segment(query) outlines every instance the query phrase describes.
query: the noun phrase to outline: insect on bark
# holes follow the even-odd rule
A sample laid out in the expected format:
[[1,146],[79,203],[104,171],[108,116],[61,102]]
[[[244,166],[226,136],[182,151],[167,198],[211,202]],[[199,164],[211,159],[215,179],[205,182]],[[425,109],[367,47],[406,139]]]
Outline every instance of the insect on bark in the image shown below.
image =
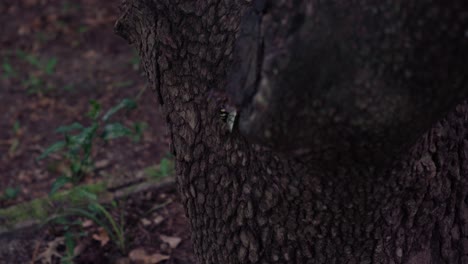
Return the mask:
[[222,122],[226,123],[230,132],[232,132],[237,118],[237,111],[235,110],[228,111],[227,109],[223,108],[221,110],[220,108],[219,116]]

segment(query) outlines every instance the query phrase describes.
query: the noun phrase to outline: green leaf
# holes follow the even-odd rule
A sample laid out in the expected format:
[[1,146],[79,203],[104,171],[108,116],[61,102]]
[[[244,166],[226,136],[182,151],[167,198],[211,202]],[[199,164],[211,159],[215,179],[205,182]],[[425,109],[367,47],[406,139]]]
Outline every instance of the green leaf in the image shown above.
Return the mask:
[[78,130],[82,130],[84,128],[83,125],[77,122],[75,122],[70,125],[62,126],[58,127],[55,131],[57,133],[68,133],[72,131]]
[[169,160],[165,158],[164,157],[161,161],[159,166],[160,166],[161,177],[166,177],[171,173],[172,169],[172,162]]
[[80,161],[73,160],[71,163],[70,168],[73,176],[78,175],[81,170],[82,165]]
[[139,66],[140,62],[140,58],[138,53],[135,49],[134,52],[132,53],[134,53],[132,58],[130,59],[130,63],[135,67]]
[[18,120],[16,121],[15,122],[13,126],[13,132],[16,134],[18,134],[20,130],[21,126],[19,121]]
[[89,28],[85,26],[81,26],[78,28],[78,32],[81,33],[86,33],[89,29]]
[[156,169],[156,166],[150,166],[144,169],[144,173],[148,175],[149,177],[157,179],[160,178],[160,171]]
[[47,61],[46,66],[45,64],[44,72],[49,75],[51,75],[55,70],[55,69],[57,62],[57,58],[54,57]]
[[15,199],[17,197],[20,192],[20,188],[16,187],[17,188],[8,187],[10,188],[5,189],[4,194],[4,199],[8,200]]
[[8,151],[9,155],[13,156],[18,148],[20,144],[20,142],[18,138],[14,138],[11,142],[11,143],[10,147]]
[[109,227],[103,222],[93,214],[85,210],[78,208],[67,208],[65,211],[66,214],[70,215],[81,216],[91,220],[97,224],[98,225],[104,228],[108,234],[111,234]]
[[172,175],[174,172],[174,165],[172,160],[167,158],[162,158],[159,164],[157,165],[148,167],[144,169],[145,174],[152,178],[157,179],[163,178]]
[[50,146],[45,150],[44,151],[40,156],[36,158],[36,160],[40,160],[46,157],[52,153],[60,150],[65,147],[66,144],[65,141],[59,141]]
[[69,145],[73,146],[73,145],[81,147],[85,148],[84,147],[85,144],[90,144],[90,143],[95,136],[99,124],[95,123],[92,126],[84,128],[78,135],[75,135],[68,137]]
[[96,201],[98,200],[98,196],[95,194],[86,190],[86,189],[79,188],[77,191],[78,195],[81,196],[81,197],[91,201]]
[[59,216],[51,220],[53,221],[53,222],[58,224],[61,225],[69,225],[71,224],[70,219],[69,221],[66,217],[62,216]]
[[23,60],[29,63],[34,66],[38,67],[39,68],[41,67],[40,63],[36,56],[27,53],[21,50],[17,50],[17,56]]
[[[97,213],[103,214],[107,220],[107,221],[111,226],[114,232],[108,232],[108,234],[112,237],[117,239],[118,241],[117,243],[120,249],[124,251],[125,247],[125,241],[123,223],[120,226],[113,217],[105,207],[98,203],[92,203],[89,208]],[[110,230],[110,229],[107,225],[106,228],[103,226],[105,229]]]
[[62,216],[58,216],[58,217],[52,219],[53,222],[61,225],[67,226],[71,224],[69,220],[66,217]]
[[95,100],[91,100],[90,103],[90,110],[89,110],[87,115],[94,120],[98,118],[101,110],[101,104]]
[[113,124],[108,124],[104,127],[104,131],[102,135],[102,138],[106,140],[113,139],[125,136],[131,136],[132,134],[132,130],[131,130],[120,123],[111,123]]
[[8,78],[8,77],[15,76],[15,72],[12,66],[8,60],[4,58],[2,66],[4,74],[4,76]]
[[135,135],[134,133],[133,139],[135,142],[139,142],[141,139],[143,132],[148,126],[145,122],[135,122],[134,125],[134,129]]
[[76,245],[74,236],[72,232],[68,231],[69,232],[66,232],[64,236],[65,236],[65,243],[67,255],[70,261],[73,258],[74,254],[74,249]]
[[51,196],[53,195],[66,184],[71,182],[73,180],[69,177],[65,176],[60,176],[52,183],[51,192],[50,190],[49,196]]
[[102,118],[103,121],[106,122],[108,121],[110,117],[120,110],[124,108],[128,109],[129,110],[135,109],[137,106],[136,102],[134,100],[126,98],[127,99],[124,99],[117,105],[108,110],[107,112]]
[[96,205],[98,203],[90,203],[88,206],[89,211],[93,213],[95,215],[100,215],[102,213],[101,208]]
[[31,74],[29,75],[29,79],[23,81],[22,83],[25,87],[34,88],[38,88],[36,89],[30,89],[31,91],[38,90],[40,85],[42,85],[42,81],[38,77]]

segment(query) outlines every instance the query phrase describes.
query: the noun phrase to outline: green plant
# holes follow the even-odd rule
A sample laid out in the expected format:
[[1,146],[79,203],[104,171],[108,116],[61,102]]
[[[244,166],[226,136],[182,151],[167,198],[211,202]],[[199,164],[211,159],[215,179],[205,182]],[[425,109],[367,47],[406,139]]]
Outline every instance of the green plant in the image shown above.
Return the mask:
[[131,64],[133,69],[136,71],[138,71],[140,68],[140,57],[137,50],[134,50],[133,53],[133,55],[131,59],[130,60],[130,64]]
[[51,75],[55,73],[56,67],[58,62],[57,58],[53,57],[41,60],[35,55],[26,52],[21,50],[17,50],[16,53],[17,57],[26,62],[40,71],[38,72],[29,72],[28,77],[23,80],[22,84],[26,87],[29,94],[33,94],[47,92],[55,88],[54,86],[41,78],[45,75]]
[[82,34],[88,32],[89,30],[90,29],[86,26],[82,25],[83,26],[79,26],[78,29],[78,33]]
[[75,256],[74,250],[76,246],[76,239],[82,236],[86,236],[89,234],[85,231],[80,231],[81,228],[79,228],[83,223],[79,220],[70,220],[66,215],[61,215],[49,220],[61,226],[64,231],[63,240],[65,248],[65,252],[60,261],[63,264],[74,264],[73,260]]
[[13,131],[16,136],[20,131],[21,127],[21,126],[20,122],[17,120],[16,120],[13,125]]
[[30,94],[34,94],[39,93],[45,91],[45,89],[43,88],[45,85],[45,84],[39,77],[32,73],[29,73],[29,78],[22,81],[23,86],[27,88],[27,93]]
[[69,182],[75,185],[81,182],[83,176],[90,172],[94,169],[94,162],[91,156],[93,148],[97,140],[107,141],[122,137],[128,137],[136,140],[141,136],[142,130],[142,126],[138,123],[134,123],[131,129],[119,122],[110,122],[113,115],[119,111],[124,109],[131,110],[137,108],[136,101],[129,99],[124,99],[118,104],[108,110],[105,114],[101,116],[101,105],[95,100],[90,100],[90,109],[86,115],[91,119],[90,125],[86,126],[81,123],[76,122],[65,126],[61,126],[54,131],[61,134],[64,139],[54,143],[47,148],[43,152],[36,160],[44,159],[54,152],[59,152],[61,157],[69,167],[70,175],[62,175],[57,178],[52,185],[50,194],[52,195]]
[[96,195],[82,190],[79,194],[86,198],[87,204],[81,207],[65,208],[62,212],[55,216],[47,222],[51,221],[63,227],[65,240],[66,254],[61,263],[72,263],[74,256],[74,250],[76,243],[76,239],[82,236],[87,236],[88,234],[84,228],[81,219],[85,219],[90,220],[105,231],[109,237],[111,242],[115,243],[121,252],[125,254],[127,250],[126,243],[125,226],[124,215],[122,210],[117,211],[118,219],[117,221],[110,211],[116,211],[119,207],[117,202],[113,201],[109,206],[105,206],[100,203]]
[[74,250],[76,243],[75,239],[75,235],[71,231],[67,231],[64,236],[65,246],[66,250],[64,251],[66,252],[64,257],[61,259],[61,263],[66,264],[72,264],[73,262],[74,254]]
[[41,62],[41,61],[36,55],[27,53],[26,52],[21,50],[17,50],[16,53],[19,58],[33,66],[45,73],[49,75],[53,74],[56,68],[57,63],[58,61],[56,57],[52,57],[45,60]]
[[6,188],[2,195],[0,197],[0,201],[3,200],[11,200],[16,198],[21,193],[21,189],[18,187],[9,187],[7,188]]
[[13,137],[10,142],[11,142],[10,145],[8,152],[8,154],[13,157],[17,150],[20,145],[21,126],[19,121],[17,119],[13,125],[13,129],[12,127],[13,133]]
[[19,58],[33,66],[40,68],[41,66],[41,64],[39,60],[34,54],[30,54],[22,50],[16,50],[16,54]]
[[43,66],[43,70],[46,74],[50,75],[54,73],[56,68],[57,62],[57,58],[53,57],[49,59],[48,59]]
[[4,78],[8,78],[16,76],[16,73],[12,66],[7,58],[4,58],[3,61],[2,66],[3,72],[3,76]]
[[174,161],[166,157],[161,159],[160,163],[157,165],[148,167],[144,169],[145,174],[154,179],[159,179],[167,177],[174,174]]

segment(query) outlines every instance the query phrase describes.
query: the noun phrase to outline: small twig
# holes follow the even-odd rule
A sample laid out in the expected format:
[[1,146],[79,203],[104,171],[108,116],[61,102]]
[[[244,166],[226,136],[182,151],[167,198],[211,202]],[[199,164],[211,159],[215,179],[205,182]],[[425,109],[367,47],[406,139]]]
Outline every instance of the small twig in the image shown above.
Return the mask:
[[41,242],[38,240],[36,240],[36,241],[32,257],[30,264],[34,264],[38,255]]
[[145,213],[145,215],[149,214],[160,209],[165,207],[173,202],[173,201],[174,200],[170,199],[165,202],[161,204],[158,204],[153,207]]
[[143,95],[147,88],[147,85],[143,85],[145,86],[141,89],[140,90],[138,94],[137,95],[136,94],[135,101],[139,101],[140,97]]
[[[173,225],[174,221],[173,217],[169,217],[168,225],[168,229],[171,230],[172,230]],[[165,209],[165,213],[168,215],[170,214],[169,210],[167,208],[163,208]]]

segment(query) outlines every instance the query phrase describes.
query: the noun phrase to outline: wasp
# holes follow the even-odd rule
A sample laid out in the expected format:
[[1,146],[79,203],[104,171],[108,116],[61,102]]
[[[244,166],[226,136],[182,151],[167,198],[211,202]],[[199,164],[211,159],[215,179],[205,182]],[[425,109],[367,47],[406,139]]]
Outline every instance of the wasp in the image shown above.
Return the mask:
[[228,125],[229,131],[232,132],[236,121],[237,121],[237,111],[235,110],[229,111],[224,108],[221,108],[219,114],[220,120]]

